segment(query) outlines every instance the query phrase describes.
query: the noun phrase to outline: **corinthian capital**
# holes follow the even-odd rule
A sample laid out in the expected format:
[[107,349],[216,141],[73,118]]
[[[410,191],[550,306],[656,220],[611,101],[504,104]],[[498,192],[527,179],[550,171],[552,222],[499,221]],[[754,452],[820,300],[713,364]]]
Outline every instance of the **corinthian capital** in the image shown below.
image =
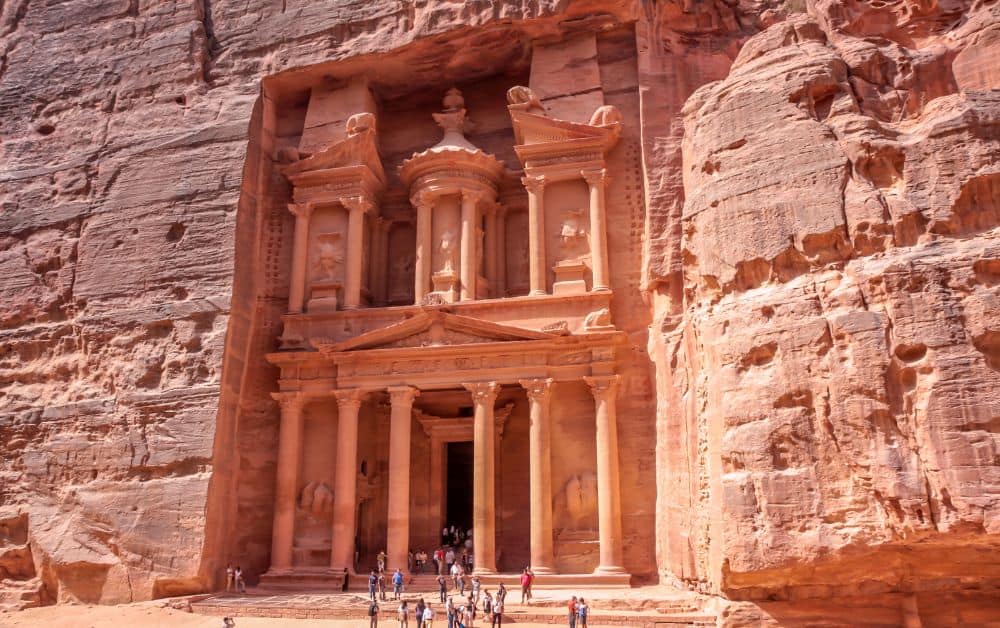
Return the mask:
[[613,399],[617,394],[619,384],[621,379],[620,375],[615,374],[613,375],[587,376],[582,379],[590,386],[593,396],[598,400],[604,400]]
[[500,385],[493,380],[488,382],[480,382],[464,383],[463,385],[472,395],[472,399],[476,405],[487,405],[492,406],[496,399],[498,393],[500,389]]
[[423,189],[416,192],[410,196],[410,202],[413,207],[432,207],[434,201],[437,196],[429,190]]
[[519,384],[524,388],[529,399],[533,402],[544,402],[548,400],[551,392],[551,386],[553,382],[553,378],[538,378],[536,379],[529,379],[519,380]]
[[281,409],[282,413],[297,411],[301,410],[305,401],[305,395],[298,392],[277,392],[271,393],[271,397],[277,401]]
[[581,171],[581,175],[587,182],[590,185],[606,186],[609,180],[606,170],[602,168],[603,169],[590,169]]
[[374,206],[371,200],[361,196],[349,197],[341,199],[341,204],[350,211],[359,211],[366,212],[371,210]]
[[359,407],[368,393],[368,390],[358,389],[340,389],[333,391],[333,395],[336,399],[338,404],[338,408],[343,409],[353,407]]
[[314,208],[313,203],[288,203],[288,211],[298,218],[308,220]]
[[539,175],[535,176],[527,176],[522,178],[521,180],[528,192],[534,195],[538,195],[543,192],[546,181],[544,175]]
[[396,406],[400,405],[407,406],[411,406],[416,396],[418,396],[420,391],[416,388],[409,386],[394,386],[387,389],[389,393],[391,405]]

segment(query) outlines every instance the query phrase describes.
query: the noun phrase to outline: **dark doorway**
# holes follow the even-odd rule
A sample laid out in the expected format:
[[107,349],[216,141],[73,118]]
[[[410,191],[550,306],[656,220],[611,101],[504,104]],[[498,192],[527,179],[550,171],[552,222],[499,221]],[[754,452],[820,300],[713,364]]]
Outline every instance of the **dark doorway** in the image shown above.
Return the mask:
[[472,528],[472,520],[474,456],[473,442],[448,442],[446,456],[446,526],[454,525],[466,530]]

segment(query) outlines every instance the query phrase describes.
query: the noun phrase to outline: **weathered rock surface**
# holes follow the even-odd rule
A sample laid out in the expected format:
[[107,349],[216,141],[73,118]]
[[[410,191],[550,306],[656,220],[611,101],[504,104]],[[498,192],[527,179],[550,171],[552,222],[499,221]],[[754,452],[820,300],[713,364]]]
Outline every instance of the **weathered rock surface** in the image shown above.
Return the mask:
[[[530,43],[608,24],[634,26],[641,108],[630,123],[640,127],[645,199],[643,281],[650,294],[649,354],[656,373],[656,563],[661,579],[740,599],[780,601],[730,607],[723,619],[734,624],[770,619],[790,626],[830,616],[832,597],[869,600],[873,619],[899,617],[900,599],[937,626],[978,620],[953,612],[995,592],[1000,572],[994,557],[1000,537],[1000,315],[1000,7],[994,2],[723,1],[439,2],[150,2],[13,0],[0,10],[0,607],[67,601],[114,602],[199,590],[211,585],[225,561],[257,555],[249,573],[265,568],[269,528],[253,513],[273,498],[274,459],[254,446],[277,436],[269,397],[275,376],[259,356],[275,347],[284,301],[280,244],[255,241],[255,225],[276,215],[265,190],[279,179],[270,166],[288,130],[270,124],[275,103],[260,93],[264,76],[289,92],[333,66],[362,68],[377,57],[379,73],[404,85],[472,81],[530,63]],[[779,600],[806,598],[795,614]]]

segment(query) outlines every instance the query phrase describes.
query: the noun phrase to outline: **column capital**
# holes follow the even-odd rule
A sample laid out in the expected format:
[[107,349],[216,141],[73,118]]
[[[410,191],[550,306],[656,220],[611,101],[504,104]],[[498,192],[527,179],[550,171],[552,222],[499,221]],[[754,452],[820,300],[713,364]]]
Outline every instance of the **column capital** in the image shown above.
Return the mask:
[[421,189],[410,196],[410,202],[413,207],[427,207],[432,206],[438,195],[428,189]]
[[596,400],[605,400],[612,399],[616,396],[621,377],[617,374],[611,375],[586,376],[582,379],[590,386],[592,393]]
[[368,212],[374,208],[374,204],[371,199],[363,196],[359,196],[355,197],[348,197],[340,199],[341,204],[347,209],[352,212],[357,211]]
[[420,393],[419,389],[409,386],[395,386],[386,388],[390,396],[390,401],[393,406],[400,405],[412,405],[413,401]]
[[534,402],[542,402],[547,401],[551,393],[551,386],[554,380],[551,378],[537,378],[535,379],[527,379],[519,380],[519,383],[525,390],[529,399]]
[[546,182],[545,175],[535,175],[533,176],[528,176],[522,177],[521,182],[528,191],[529,193],[536,194],[540,194],[544,189]]
[[463,201],[470,200],[476,203],[487,197],[487,193],[481,190],[466,188],[461,188],[459,191]]
[[352,389],[339,389],[332,392],[338,403],[338,408],[359,407],[370,391],[363,389],[354,388]]
[[289,203],[287,207],[290,213],[294,215],[296,218],[309,219],[314,208],[314,203]]
[[581,176],[586,180],[589,185],[594,185],[605,186],[609,180],[606,169],[602,168],[598,169],[587,169],[581,171]]
[[498,393],[501,387],[496,381],[489,381],[485,382],[480,382],[462,383],[463,387],[467,389],[472,394],[472,398],[475,404],[480,405],[492,405],[495,401]]
[[282,410],[282,411],[302,409],[300,408],[305,404],[306,396],[299,392],[276,392],[271,393],[271,397],[278,402]]

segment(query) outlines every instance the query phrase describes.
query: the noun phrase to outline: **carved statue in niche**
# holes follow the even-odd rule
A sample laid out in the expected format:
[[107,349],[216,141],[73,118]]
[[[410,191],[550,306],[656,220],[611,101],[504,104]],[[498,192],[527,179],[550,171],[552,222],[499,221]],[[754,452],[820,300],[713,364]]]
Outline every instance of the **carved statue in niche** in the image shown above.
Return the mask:
[[588,233],[583,220],[584,210],[583,208],[569,210],[559,233],[561,251],[563,256],[563,260],[570,261],[579,261],[589,256],[589,250]]
[[458,248],[457,235],[454,231],[449,229],[443,233],[438,247],[444,260],[442,272],[454,272],[457,265]]
[[320,482],[312,481],[307,484],[301,492],[299,504],[301,509],[318,518],[323,518],[332,514],[333,500],[334,499],[333,492],[325,482]]
[[595,474],[590,472],[571,476],[554,499],[554,512],[557,518],[554,526],[561,537],[593,533],[597,515],[597,482]]
[[344,253],[340,232],[321,233],[318,238],[315,279],[321,281],[333,281],[337,279],[337,270],[344,262]]

